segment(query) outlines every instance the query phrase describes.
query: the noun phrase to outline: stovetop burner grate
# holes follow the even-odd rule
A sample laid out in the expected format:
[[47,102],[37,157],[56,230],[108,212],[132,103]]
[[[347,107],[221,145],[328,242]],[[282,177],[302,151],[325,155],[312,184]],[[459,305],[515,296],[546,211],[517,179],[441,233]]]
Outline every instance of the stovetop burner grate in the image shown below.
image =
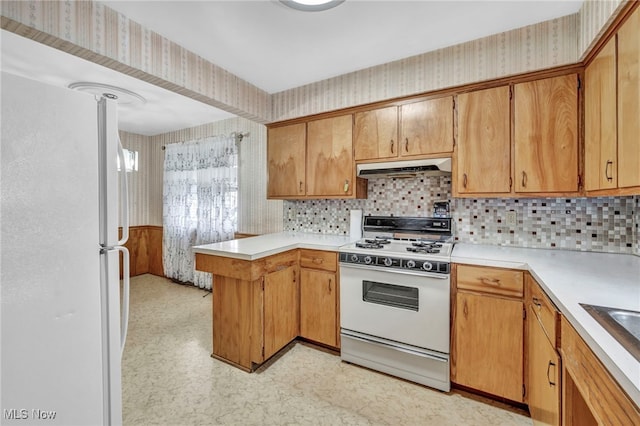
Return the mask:
[[417,246],[413,247],[408,247],[405,249],[409,252],[417,253],[436,254],[440,253],[441,250],[440,247],[424,246]]

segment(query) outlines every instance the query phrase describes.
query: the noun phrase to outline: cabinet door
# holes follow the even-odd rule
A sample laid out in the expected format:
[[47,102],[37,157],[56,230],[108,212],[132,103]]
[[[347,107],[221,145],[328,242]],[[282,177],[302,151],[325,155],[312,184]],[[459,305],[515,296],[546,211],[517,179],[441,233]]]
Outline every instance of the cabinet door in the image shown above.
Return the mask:
[[516,192],[578,192],[578,117],[577,74],[567,75],[517,84],[514,87],[515,108],[514,113],[515,137],[515,184]]
[[333,347],[337,347],[337,292],[336,273],[302,268],[301,272],[300,289],[300,330],[301,336]]
[[400,156],[411,156],[442,153],[451,153],[453,149],[453,97],[450,96],[402,105],[401,110],[401,137]]
[[630,18],[618,31],[618,186],[622,188],[627,187],[640,186],[640,9],[636,9]]
[[612,38],[585,70],[585,190],[592,190],[617,188],[617,157],[616,145],[617,141],[616,118],[616,75],[615,38]]
[[559,356],[547,337],[542,326],[538,320],[532,305],[530,305],[528,323],[528,383],[527,387],[529,408],[534,425],[560,425],[560,392],[561,388],[560,381],[561,372]]
[[393,158],[398,157],[398,108],[394,106],[390,107],[369,111],[359,112],[354,115],[354,145],[355,161],[376,159]]
[[307,165],[307,196],[351,196],[354,192],[354,177],[355,179],[352,143],[352,115],[347,115],[312,121],[308,122]]
[[295,276],[296,266],[290,266],[284,269],[267,274],[264,280],[264,359],[268,358],[297,337],[299,329],[299,319],[298,291]]
[[458,131],[456,188],[458,193],[462,194],[471,193],[509,193],[511,189],[510,181],[511,173],[510,124],[510,97],[508,85],[459,95],[458,100]]
[[455,372],[454,382],[475,389],[518,402],[523,402],[523,306],[522,301],[458,292],[456,299],[455,340],[454,366]]
[[268,198],[288,197],[305,196],[305,155],[306,123],[292,125],[268,129],[268,146],[267,151],[268,173],[267,194]]

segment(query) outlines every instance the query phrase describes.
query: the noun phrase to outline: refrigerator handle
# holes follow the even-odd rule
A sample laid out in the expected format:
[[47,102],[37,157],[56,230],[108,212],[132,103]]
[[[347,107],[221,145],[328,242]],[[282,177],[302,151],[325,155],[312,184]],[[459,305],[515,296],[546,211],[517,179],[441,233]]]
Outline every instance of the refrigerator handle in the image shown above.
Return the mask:
[[129,308],[130,282],[130,261],[129,252],[127,248],[123,246],[117,246],[113,248],[123,253],[123,282],[122,297],[121,320],[121,332],[120,336],[121,354],[123,353],[127,335],[128,328]]
[[119,179],[121,187],[120,206],[121,207],[122,233],[121,239],[117,243],[118,246],[122,246],[127,242],[129,235],[129,202],[128,181],[125,163],[125,159],[123,147],[118,135],[118,145],[117,149],[120,160],[121,167],[120,168],[120,174]]

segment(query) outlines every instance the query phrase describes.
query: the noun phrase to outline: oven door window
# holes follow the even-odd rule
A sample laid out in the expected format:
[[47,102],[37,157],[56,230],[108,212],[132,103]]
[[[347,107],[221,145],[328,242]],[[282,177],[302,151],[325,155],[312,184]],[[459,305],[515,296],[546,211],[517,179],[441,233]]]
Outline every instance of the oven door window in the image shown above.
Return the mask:
[[362,290],[363,300],[366,302],[382,305],[390,306],[418,312],[419,300],[418,288],[363,280]]

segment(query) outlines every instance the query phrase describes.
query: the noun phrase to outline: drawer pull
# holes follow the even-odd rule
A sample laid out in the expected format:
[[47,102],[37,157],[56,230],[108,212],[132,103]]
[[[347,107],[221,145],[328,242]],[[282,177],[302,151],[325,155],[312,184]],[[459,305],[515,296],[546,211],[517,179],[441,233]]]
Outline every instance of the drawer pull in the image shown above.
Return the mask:
[[541,303],[537,297],[533,297],[532,299],[532,303],[539,309],[541,309],[542,304]]
[[321,264],[325,261],[323,260],[325,259],[321,258],[315,257],[317,258],[313,258],[312,262],[319,265],[320,264]]
[[495,286],[499,286],[500,284],[500,280],[495,278],[489,278],[483,277],[480,279],[483,284],[485,284]]

